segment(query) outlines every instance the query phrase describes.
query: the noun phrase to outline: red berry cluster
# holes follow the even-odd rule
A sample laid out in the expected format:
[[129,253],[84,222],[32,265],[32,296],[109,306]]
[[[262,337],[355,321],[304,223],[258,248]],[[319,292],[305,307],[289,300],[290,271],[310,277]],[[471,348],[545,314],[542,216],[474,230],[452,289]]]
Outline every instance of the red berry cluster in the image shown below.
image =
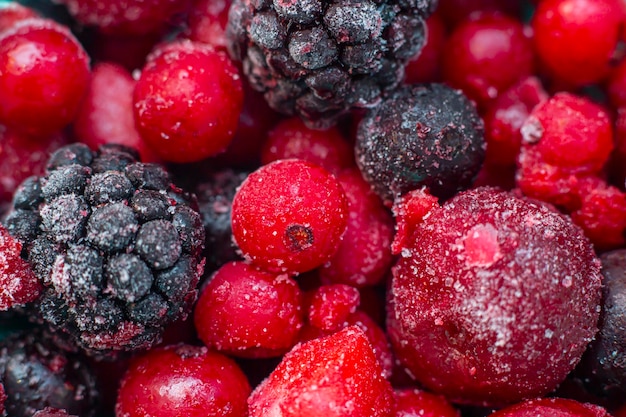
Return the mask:
[[[528,417],[626,417],[626,6],[623,0],[474,0],[386,1],[383,14],[377,12],[379,0],[238,0],[231,10],[231,0],[25,0],[0,4],[0,258],[0,323],[9,333],[42,325],[32,314],[55,274],[40,282],[29,263],[31,252],[62,269],[59,259],[45,259],[54,242],[27,241],[25,233],[61,220],[7,214],[40,204],[45,193],[54,194],[52,180],[41,188],[32,178],[47,174],[64,187],[77,187],[69,176],[82,155],[63,153],[63,163],[47,158],[69,142],[96,149],[112,143],[134,149],[148,165],[140,179],[155,202],[179,198],[150,188],[169,174],[203,217],[206,265],[197,298],[180,304],[190,317],[168,326],[160,345],[118,357],[113,365],[89,357],[58,335],[42,330],[60,352],[57,367],[65,369],[75,354],[98,380],[101,400],[91,405],[87,417],[318,417]],[[36,397],[36,416],[67,416],[77,398],[49,398],[28,386],[71,384],[67,381],[35,381],[31,385],[14,376],[29,370],[0,330],[0,416],[21,417],[24,404]],[[271,89],[271,103],[296,101],[301,74],[311,108],[324,108],[341,94],[357,104],[333,126],[318,131],[292,113],[278,114],[258,91]],[[367,77],[375,72],[378,77],[403,75],[403,114],[376,111],[394,91],[381,92]],[[394,152],[378,151],[378,166],[360,165],[354,155],[364,132],[377,132]],[[382,41],[397,53],[418,37],[423,45],[414,58],[394,61],[383,53]],[[263,48],[250,41],[241,63],[233,35],[250,32]],[[87,259],[72,266],[73,276],[92,272],[106,268]],[[146,298],[125,308],[148,316],[154,307]],[[63,305],[46,305],[49,320],[71,314]],[[351,67],[325,66],[323,58],[332,52]],[[163,268],[170,287],[187,272]],[[173,228],[201,221],[178,213]],[[125,164],[103,158],[99,169]],[[29,368],[38,360],[35,353],[27,358]],[[380,20],[362,21],[371,11]],[[181,246],[196,236],[179,236]],[[408,28],[423,28],[425,33],[407,33]],[[301,38],[315,31],[318,41]],[[160,211],[150,203],[144,214]],[[155,254],[165,242],[152,242]],[[67,293],[80,286],[66,282]],[[328,21],[312,30],[315,19]],[[403,188],[390,190],[400,177]],[[104,327],[107,317],[93,319]]]

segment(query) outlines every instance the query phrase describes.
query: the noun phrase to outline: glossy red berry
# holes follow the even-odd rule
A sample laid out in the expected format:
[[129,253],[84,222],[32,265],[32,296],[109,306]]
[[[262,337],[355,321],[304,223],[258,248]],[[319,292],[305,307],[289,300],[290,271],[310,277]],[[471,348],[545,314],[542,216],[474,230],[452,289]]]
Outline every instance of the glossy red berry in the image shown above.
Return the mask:
[[143,140],[136,129],[133,114],[133,91],[136,83],[129,72],[118,64],[101,62],[95,65],[92,71],[92,78],[86,96],[73,124],[74,137],[94,149],[106,143],[115,143],[134,148],[139,152],[142,162],[155,162],[159,159]]
[[538,5],[532,20],[535,50],[541,62],[547,69],[550,75],[558,81],[575,85],[583,85],[600,81],[608,75],[611,61],[621,35],[621,26],[624,21],[624,8],[622,0],[542,0]]
[[519,0],[509,0],[505,1],[497,0],[440,0],[438,10],[448,28],[453,29],[473,14],[483,12],[496,12],[505,13],[511,16],[519,16],[523,2]]
[[541,399],[529,400],[497,411],[489,416],[492,417],[611,417],[607,410],[597,405],[586,403],[582,403],[572,399],[556,398],[545,398]]
[[223,151],[232,139],[236,130],[243,103],[243,91],[238,71],[228,56],[222,51],[217,51],[208,45],[189,41],[177,41],[157,48],[148,60],[135,87],[133,100],[135,121],[140,135],[162,160],[180,163],[198,161]]
[[268,137],[261,151],[261,163],[266,164],[281,159],[297,158],[317,164],[335,175],[344,169],[354,165],[353,151],[336,126],[325,130],[315,130],[307,127],[300,118],[294,117],[280,121],[273,129],[268,132]]
[[76,20],[85,25],[97,27],[100,32],[131,35],[140,35],[148,33],[158,33],[175,24],[177,15],[186,11],[190,4],[191,0],[59,0],[59,3],[66,5],[69,12]]
[[346,231],[334,256],[319,269],[319,274],[322,281],[326,283],[342,283],[357,287],[375,285],[383,281],[391,266],[393,259],[391,252],[391,244],[394,232],[394,223],[389,211],[385,208],[380,197],[374,193],[369,185],[363,178],[357,168],[343,170],[337,177],[344,191],[348,201],[348,222]]
[[439,82],[441,78],[441,59],[444,46],[447,35],[445,26],[440,13],[436,13],[426,18],[427,34],[426,42],[420,52],[412,59],[408,62],[405,68],[405,83],[413,83]]
[[562,382],[580,359],[587,345],[596,333],[599,314],[601,281],[599,261],[583,231],[568,218],[546,205],[495,189],[481,188],[460,193],[422,218],[394,269],[388,303],[387,330],[397,357],[421,385],[455,402],[478,405],[503,405],[546,394]]
[[42,290],[42,286],[27,262],[20,257],[22,245],[17,239],[10,235],[6,228],[0,224],[0,311],[5,311],[17,306],[22,306],[37,299]]
[[174,345],[161,348],[155,348],[144,354],[134,358],[122,379],[119,389],[115,411],[117,416],[132,417],[176,417],[180,416],[195,417],[246,417],[246,401],[251,389],[246,377],[236,363],[225,355],[211,351],[204,347],[185,345]]
[[67,28],[51,20],[36,18],[19,21],[11,30],[0,33],[0,123],[24,133],[35,136],[45,136],[55,133],[65,127],[73,120],[88,86],[90,76],[89,59],[83,48]]
[[336,417],[393,417],[393,391],[389,382],[382,377],[381,368],[366,336],[358,327],[351,326],[329,336],[311,340],[298,345],[287,354],[271,374],[256,388],[248,399],[249,417],[265,417],[269,416],[298,417],[331,416]]
[[315,164],[296,159],[288,159],[273,162],[260,168],[248,176],[235,195],[232,206],[232,228],[233,238],[245,257],[260,267],[271,271],[297,273],[311,270],[328,261],[336,252],[347,224],[348,207],[345,195],[338,181],[329,172]]
[[325,331],[332,332],[336,331],[344,327],[344,324],[350,314],[355,312],[360,302],[360,295],[358,289],[344,284],[333,284],[329,285],[323,285],[316,289],[309,297],[309,301],[307,318],[310,325]]
[[429,417],[460,417],[460,411],[452,406],[445,397],[433,394],[423,390],[415,388],[406,388],[402,389],[397,389],[394,391],[396,402],[396,413],[395,417],[408,417],[412,416]]
[[210,348],[236,356],[254,358],[279,356],[290,350],[297,341],[299,331],[303,323],[303,313],[301,307],[301,293],[295,281],[285,275],[279,275],[261,271],[252,266],[242,262],[232,262],[224,265],[215,273],[202,291],[196,304],[194,315],[195,327],[199,338]]
[[501,14],[487,13],[477,15],[459,24],[446,40],[442,60],[443,79],[452,86],[461,89],[470,98],[477,102],[479,107],[483,107],[515,83],[532,74],[534,63],[532,43],[523,26],[518,20]]

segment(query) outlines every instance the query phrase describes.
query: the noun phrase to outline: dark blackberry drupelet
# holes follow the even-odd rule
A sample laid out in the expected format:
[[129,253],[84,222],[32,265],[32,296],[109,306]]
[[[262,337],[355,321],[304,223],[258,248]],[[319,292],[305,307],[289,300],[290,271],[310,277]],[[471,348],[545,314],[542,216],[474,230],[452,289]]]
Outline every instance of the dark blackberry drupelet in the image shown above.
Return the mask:
[[35,304],[35,320],[44,322],[59,334],[63,344],[71,349],[80,348],[96,358],[113,358],[119,353],[148,348],[158,342],[164,326],[175,320],[186,317],[197,295],[197,286],[204,267],[204,230],[194,195],[184,193],[171,182],[168,172],[158,165],[139,163],[135,151],[119,145],[106,145],[93,152],[83,144],[73,144],[58,150],[50,158],[45,176],[29,178],[15,193],[14,207],[5,220],[6,228],[23,243],[23,254],[44,286],[42,294]]
[[334,124],[338,117],[351,108],[368,108],[376,105],[384,92],[396,87],[403,75],[405,63],[420,51],[425,42],[425,20],[437,6],[438,0],[315,0],[234,0],[231,6],[227,31],[231,56],[243,62],[243,70],[253,88],[263,93],[270,106],[281,113],[300,116],[309,127],[324,129]]
[[437,198],[447,199],[459,191],[468,188],[480,169],[484,159],[486,146],[483,123],[475,107],[463,93],[441,84],[405,85],[394,92],[379,106],[368,113],[358,126],[355,153],[357,164],[363,176],[388,206],[396,199],[407,192],[426,186]]
[[[93,416],[97,410],[99,395],[96,385],[96,378],[84,358],[61,350],[53,344],[45,333],[32,330],[16,334],[0,342],[0,382],[4,387],[6,398],[4,402],[6,415],[12,417],[30,417],[34,415],[77,415],[84,417]],[[53,409],[67,410],[67,414],[34,414],[39,410],[51,411]]]
[[195,189],[206,237],[205,255],[206,259],[206,272],[211,273],[227,262],[242,259],[237,253],[237,248],[232,240],[231,217],[232,203],[236,190],[246,178],[250,172],[230,169],[224,169],[212,173],[202,182],[196,185]]

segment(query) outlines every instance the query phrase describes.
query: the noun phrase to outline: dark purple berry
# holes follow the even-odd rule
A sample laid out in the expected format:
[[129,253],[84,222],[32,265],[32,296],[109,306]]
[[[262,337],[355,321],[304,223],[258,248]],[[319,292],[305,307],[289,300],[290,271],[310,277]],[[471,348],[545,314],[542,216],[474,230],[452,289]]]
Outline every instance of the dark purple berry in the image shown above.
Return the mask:
[[474,105],[460,91],[452,89],[442,84],[403,86],[391,94],[378,106],[370,111],[359,124],[355,149],[356,160],[363,176],[370,184],[378,195],[388,204],[409,191],[426,186],[434,196],[445,199],[470,186],[482,165],[485,153],[485,144],[483,123]]

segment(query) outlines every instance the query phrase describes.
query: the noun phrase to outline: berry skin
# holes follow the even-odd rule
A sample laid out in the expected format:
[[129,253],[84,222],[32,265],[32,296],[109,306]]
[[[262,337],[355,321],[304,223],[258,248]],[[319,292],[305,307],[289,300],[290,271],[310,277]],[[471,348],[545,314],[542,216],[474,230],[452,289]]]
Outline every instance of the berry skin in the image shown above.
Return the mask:
[[315,327],[328,332],[334,332],[344,327],[344,323],[350,315],[355,312],[360,302],[360,295],[358,289],[344,284],[333,284],[329,285],[323,285],[316,289],[309,297],[308,313],[307,316],[309,324]]
[[232,139],[237,126],[243,103],[243,93],[242,84],[236,68],[224,52],[215,50],[206,44],[183,40],[158,47],[148,58],[135,87],[133,99],[135,121],[140,135],[160,158],[166,161],[182,163],[198,161],[214,155],[224,150]]
[[516,19],[495,13],[485,13],[473,16],[457,26],[447,39],[442,54],[442,68],[445,81],[454,88],[459,88],[482,108],[508,88],[521,79],[532,74],[534,59],[531,38],[525,34],[523,25]]
[[386,205],[391,206],[395,199],[412,190],[426,186],[432,194],[442,199],[449,198],[458,191],[469,187],[481,167],[485,152],[484,130],[483,123],[472,103],[460,92],[441,84],[427,84],[401,87],[393,93],[378,107],[369,112],[359,124],[355,148],[356,162],[362,174]]
[[118,64],[100,62],[93,67],[91,82],[81,107],[72,126],[74,135],[79,141],[88,145],[93,149],[97,149],[101,145],[108,143],[116,143],[137,149],[143,162],[157,162],[158,158],[142,139],[135,126],[132,100],[135,83],[130,73]]
[[495,189],[482,188],[460,193],[439,208],[432,209],[418,224],[394,269],[388,303],[388,333],[397,358],[425,388],[444,395],[452,402],[485,406],[499,406],[546,394],[554,389],[576,365],[597,330],[601,293],[600,263],[584,233],[566,217],[544,204]]
[[2,262],[0,265],[0,311],[5,311],[17,306],[24,305],[35,300],[40,294],[42,286],[26,261],[19,257],[22,249],[22,244],[16,239],[0,224],[0,258]]
[[183,192],[172,184],[168,173],[159,165],[138,163],[134,150],[117,145],[106,145],[93,152],[85,144],[72,144],[57,150],[48,160],[46,176],[27,179],[15,194],[12,209],[5,221],[7,229],[22,242],[28,261],[44,289],[36,304],[36,319],[53,329],[66,345],[82,349],[91,356],[113,358],[124,352],[147,348],[158,342],[164,325],[188,314],[197,295],[196,287],[203,270],[204,231],[199,215]]
[[410,1],[362,1],[344,0],[333,2],[307,0],[263,2],[247,0],[234,0],[230,9],[227,33],[231,42],[229,48],[231,55],[242,62],[244,72],[253,88],[263,93],[272,108],[287,115],[299,115],[310,128],[325,129],[333,125],[341,115],[353,108],[368,108],[378,104],[383,94],[399,83],[405,63],[421,49],[425,40],[425,27],[424,20],[436,7],[437,1],[426,0]]
[[202,347],[181,344],[157,348],[135,358],[131,362],[120,384],[115,411],[117,416],[134,417],[175,417],[179,416],[194,417],[246,417],[246,399],[251,390],[249,383],[238,365],[230,358]]
[[137,35],[143,35],[151,33],[158,33],[177,22],[172,21],[172,17],[187,10],[190,4],[190,0],[59,0],[58,2],[65,5],[72,16],[79,22],[85,25],[97,27],[99,31],[110,34]]
[[418,389],[403,388],[405,389],[397,389],[394,391],[396,402],[396,413],[395,417],[409,417],[413,416],[430,417],[460,417],[460,411],[454,408],[443,396],[440,396]]
[[22,20],[39,17],[38,13],[33,9],[15,2],[6,3],[0,4],[0,32],[11,28],[16,23]]
[[607,398],[622,398],[626,390],[626,364],[622,359],[626,353],[626,305],[621,301],[626,294],[626,249],[618,249],[601,255],[603,280],[603,307],[599,324],[599,332],[587,351],[582,364],[587,387],[595,393]]
[[208,347],[234,356],[253,358],[280,356],[292,348],[296,342],[303,320],[303,314],[301,310],[301,293],[296,282],[285,275],[277,275],[257,270],[253,266],[240,262],[232,262],[224,265],[213,275],[208,283],[203,289],[195,306],[194,321],[198,336]]
[[603,407],[588,403],[581,403],[575,400],[559,398],[545,398],[541,399],[530,400],[502,409],[491,414],[490,417],[612,417]]
[[13,335],[0,343],[0,381],[4,387],[7,398],[4,403],[7,415],[13,417],[32,417],[35,411],[51,407],[63,409],[70,413],[84,417],[94,417],[99,396],[94,375],[86,362],[81,357],[68,354],[53,345],[47,336],[38,331],[30,331]]
[[248,176],[234,196],[232,208],[232,228],[233,238],[244,256],[259,267],[274,272],[300,273],[314,269],[329,260],[335,254],[347,225],[348,207],[345,195],[338,181],[327,171],[317,165],[297,159],[288,159],[273,162],[260,168]]
[[305,160],[316,164],[336,175],[342,170],[354,165],[352,150],[336,126],[323,131],[308,128],[300,118],[292,117],[280,121],[273,129],[268,132],[268,138],[261,151],[261,163],[265,165],[276,160],[294,158]]
[[248,399],[249,417],[258,417],[272,415],[279,415],[283,417],[310,417],[322,415],[336,417],[393,417],[393,391],[389,383],[381,375],[381,368],[363,331],[355,326],[351,326],[329,336],[308,341],[298,345],[284,356],[282,361],[269,376],[256,388]]
[[226,28],[228,20],[228,13],[231,2],[230,0],[199,0],[194,3],[189,13],[188,22],[189,39],[209,44],[218,49],[227,50],[228,40],[226,34]]
[[576,86],[598,82],[608,75],[612,57],[617,46],[624,17],[624,9],[621,0],[542,0],[533,15],[532,26],[534,32],[535,50],[540,60],[547,69],[550,75],[558,81],[572,84]]
[[348,201],[348,223],[346,231],[334,256],[327,262],[319,268],[319,275],[322,282],[331,283],[340,283],[360,287],[375,285],[383,281],[391,266],[393,259],[390,248],[394,232],[394,223],[389,211],[385,208],[380,199],[371,189],[369,185],[363,178],[357,168],[353,168],[344,170],[336,176],[343,189]]
[[[67,28],[51,20],[38,18],[19,21],[11,29],[0,33],[0,123],[29,135],[39,137],[53,134],[65,127],[73,120],[88,86],[90,76],[89,59],[83,48]],[[37,122],[33,124],[33,115],[37,115]]]

